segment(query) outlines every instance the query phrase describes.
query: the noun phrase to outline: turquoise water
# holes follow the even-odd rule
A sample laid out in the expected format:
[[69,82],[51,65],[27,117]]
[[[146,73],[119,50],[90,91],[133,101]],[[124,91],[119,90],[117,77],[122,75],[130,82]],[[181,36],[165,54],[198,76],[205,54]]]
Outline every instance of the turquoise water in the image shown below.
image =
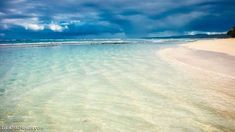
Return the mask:
[[[27,127],[36,126],[40,128],[40,131],[137,131],[235,131],[234,122],[232,118],[224,116],[218,108],[225,104],[232,107],[235,105],[228,100],[218,100],[218,94],[214,88],[227,85],[229,81],[218,82],[204,81],[199,77],[191,76],[184,69],[180,70],[176,67],[161,59],[157,52],[161,49],[178,44],[172,43],[159,43],[111,44],[79,45],[62,45],[47,47],[22,47],[0,48],[0,126],[10,126],[10,125]],[[234,107],[230,114],[234,117]],[[211,75],[206,75],[209,79]]]

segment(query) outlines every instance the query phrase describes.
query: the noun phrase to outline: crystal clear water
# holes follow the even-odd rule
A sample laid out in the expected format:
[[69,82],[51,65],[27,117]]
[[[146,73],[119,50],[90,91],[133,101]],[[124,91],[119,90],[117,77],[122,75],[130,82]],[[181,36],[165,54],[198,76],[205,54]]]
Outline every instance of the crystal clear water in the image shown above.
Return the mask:
[[187,71],[165,61],[156,53],[159,49],[177,45],[171,42],[170,44],[149,43],[121,44],[71,45],[62,45],[47,47],[34,47],[0,48],[0,126],[25,126],[23,127],[38,126],[43,131],[112,131],[235,131],[234,122],[235,115],[234,106],[231,97],[219,93],[217,88],[225,88],[232,81],[223,77],[223,81],[218,77],[211,81],[204,81],[214,76],[206,74],[202,77],[198,76],[193,76]]

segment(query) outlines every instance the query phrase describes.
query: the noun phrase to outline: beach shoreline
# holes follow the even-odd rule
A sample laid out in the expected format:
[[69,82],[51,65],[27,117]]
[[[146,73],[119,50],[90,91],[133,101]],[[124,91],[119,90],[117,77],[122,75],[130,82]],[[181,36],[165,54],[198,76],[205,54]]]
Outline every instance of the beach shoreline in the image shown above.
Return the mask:
[[182,44],[176,47],[172,47],[163,49],[159,51],[159,54],[163,60],[173,63],[175,63],[180,64],[178,63],[184,64],[191,67],[199,69],[203,71],[207,71],[218,75],[226,76],[231,78],[235,78],[235,68],[234,70],[235,64],[235,39],[213,39],[211,40],[199,40],[194,42],[190,42],[185,44]]
[[212,40],[201,40],[189,43],[183,44],[173,47],[161,49],[158,54],[162,60],[166,62],[171,66],[182,73],[182,75],[187,74],[189,80],[195,80],[195,83],[201,84],[195,89],[203,89],[208,91],[203,93],[200,97],[206,103],[208,107],[212,108],[215,112],[223,118],[230,121],[234,124],[235,120],[235,87],[235,54],[234,56],[235,50],[235,39],[214,39]]

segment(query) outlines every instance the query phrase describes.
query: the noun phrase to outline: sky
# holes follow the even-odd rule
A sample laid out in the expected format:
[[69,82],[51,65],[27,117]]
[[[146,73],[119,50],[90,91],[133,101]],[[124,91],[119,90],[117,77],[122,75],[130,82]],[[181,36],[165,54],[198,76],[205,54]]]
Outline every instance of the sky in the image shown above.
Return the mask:
[[26,39],[33,38],[37,39],[72,38],[127,38],[154,37],[201,34],[199,33],[212,34],[223,33],[227,31],[232,27],[235,26],[235,0],[0,0],[0,38],[5,39]]

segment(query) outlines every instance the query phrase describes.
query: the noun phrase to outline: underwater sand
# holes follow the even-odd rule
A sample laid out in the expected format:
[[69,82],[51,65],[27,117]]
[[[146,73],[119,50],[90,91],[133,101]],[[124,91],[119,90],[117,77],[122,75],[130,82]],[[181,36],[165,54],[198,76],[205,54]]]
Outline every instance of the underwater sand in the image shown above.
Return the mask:
[[84,45],[62,45],[46,47],[6,47],[0,48],[0,126],[37,126],[43,131],[82,131],[86,132],[93,131],[134,131],[227,131],[235,131],[235,107],[234,78],[207,73],[184,65],[169,61],[162,56],[159,51],[168,47],[178,47],[176,43],[144,43],[139,42],[134,44],[106,44]]

